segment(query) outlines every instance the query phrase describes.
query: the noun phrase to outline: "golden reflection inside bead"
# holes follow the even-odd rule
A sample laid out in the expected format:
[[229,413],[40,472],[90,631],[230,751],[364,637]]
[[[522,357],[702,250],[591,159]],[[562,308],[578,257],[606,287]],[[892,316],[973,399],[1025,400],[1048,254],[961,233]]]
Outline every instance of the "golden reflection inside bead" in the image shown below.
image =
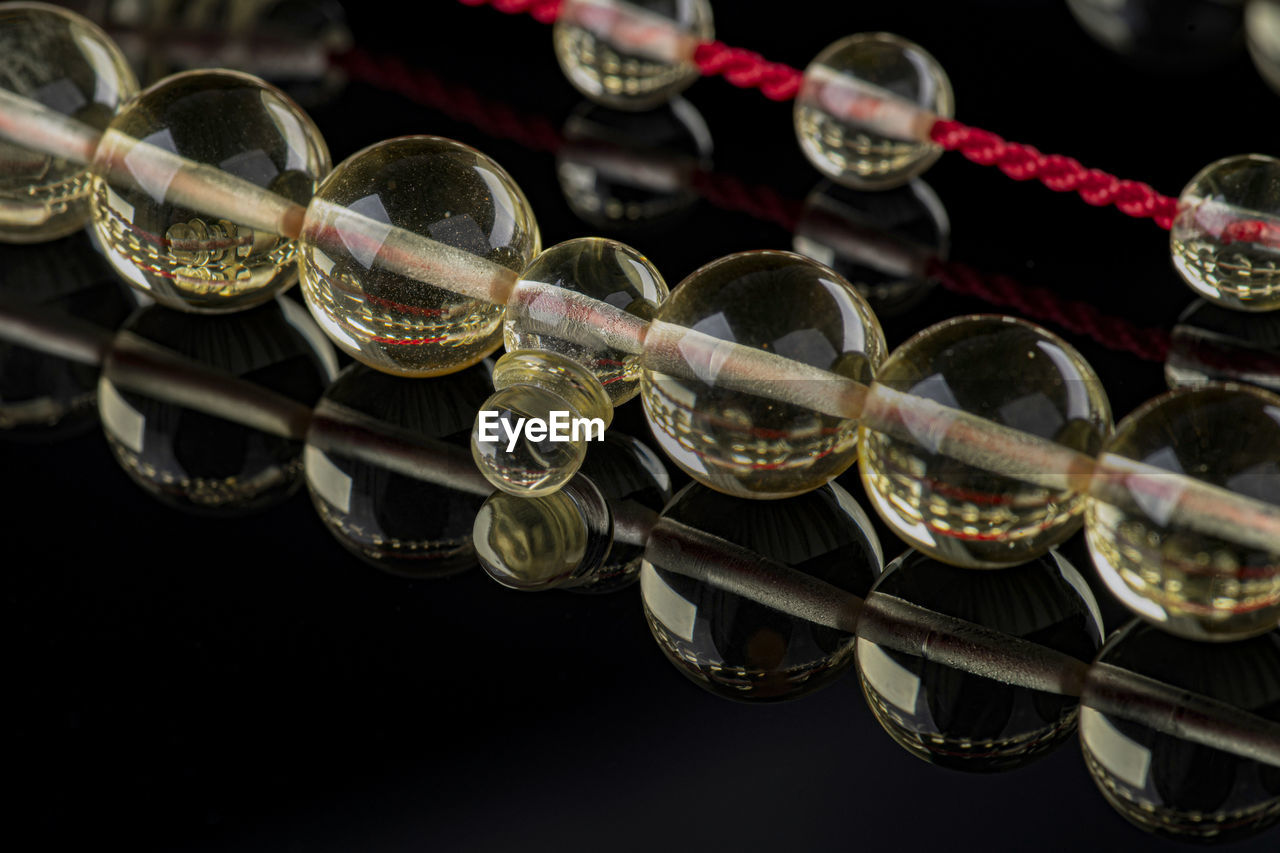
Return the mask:
[[306,301],[323,329],[346,353],[376,369],[407,376],[430,376],[452,372],[480,361],[500,346],[503,307],[518,276],[540,249],[539,230],[526,197],[507,172],[484,154],[460,143],[439,137],[415,136],[378,143],[341,162],[319,188],[307,211],[299,255],[299,269]]
[[[948,424],[913,420],[910,412],[903,412],[910,441],[863,427],[860,438],[860,474],[877,512],[904,541],[935,558],[966,567],[995,568],[1035,559],[1079,529],[1084,498],[1074,491],[1053,489],[981,470],[938,451]],[[925,330],[896,349],[877,374],[881,386],[956,409],[1087,454],[1095,453],[1112,428],[1110,407],[1099,378],[1067,342],[1034,325],[1008,317],[974,316],[952,319]]]
[[711,7],[707,0],[565,0],[553,29],[555,52],[563,73],[580,92],[598,103],[618,109],[641,110],[656,107],[681,92],[699,76],[692,59],[696,43],[714,38]]
[[[801,398],[831,402],[840,379],[870,382],[887,349],[878,320],[852,285],[821,264],[787,252],[759,251],[735,254],[701,267],[676,288],[656,317],[670,337],[651,330],[646,342],[645,365],[655,364],[648,350],[666,342],[664,357],[674,365],[664,371],[647,366],[642,375],[641,393],[650,427],[668,457],[699,482],[732,495],[772,498],[798,494],[822,485],[853,463],[856,450],[856,422],[786,400]],[[763,352],[785,364],[811,369],[792,379],[774,380],[753,391],[749,380],[726,382],[736,350]],[[720,341],[739,346],[718,349]],[[711,348],[710,362],[699,358]]]
[[935,59],[920,46],[888,33],[862,33],[843,38],[823,50],[806,69],[794,110],[795,131],[805,155],[821,173],[841,184],[860,189],[883,189],[901,185],[926,170],[941,155],[942,149],[930,141],[929,133],[937,118],[952,118],[954,106],[950,81]]
[[[80,16],[49,5],[37,3],[7,3],[0,6],[0,110],[6,109],[4,99],[14,96],[34,102],[37,108],[71,120],[94,133],[105,128],[122,102],[136,92],[137,82],[120,50],[99,28]],[[90,174],[87,165],[21,146],[13,142],[0,141],[0,241],[22,243],[46,241],[69,234],[83,226],[89,215]]]
[[[1173,492],[1162,502],[1134,494],[1132,500],[1088,500],[1087,529],[1089,547],[1103,580],[1128,608],[1166,630],[1191,639],[1230,640],[1271,630],[1280,618],[1280,541],[1271,549],[1256,548],[1187,528],[1173,518],[1180,491]],[[1122,472],[1130,461],[1201,480],[1280,508],[1280,396],[1242,386],[1213,384],[1178,390],[1150,402],[1123,420],[1103,450],[1102,465]]]

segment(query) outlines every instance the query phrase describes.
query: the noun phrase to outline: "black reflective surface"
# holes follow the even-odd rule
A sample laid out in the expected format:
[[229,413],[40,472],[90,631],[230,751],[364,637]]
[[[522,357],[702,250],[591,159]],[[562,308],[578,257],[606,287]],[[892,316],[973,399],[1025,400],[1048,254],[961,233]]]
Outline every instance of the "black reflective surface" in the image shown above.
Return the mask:
[[[177,513],[138,488],[116,464],[100,429],[33,445],[0,435],[6,660],[5,749],[12,831],[30,850],[119,837],[135,850],[402,850],[749,849],[888,850],[1167,849],[1172,845],[1129,826],[1098,794],[1074,740],[1018,772],[967,777],[927,765],[898,747],[874,721],[852,672],[803,701],[760,707],[725,702],[687,683],[653,644],[635,587],[608,596],[526,595],[501,589],[473,569],[439,581],[410,580],[367,567],[329,534],[304,493],[256,515],[216,519]],[[819,181],[794,142],[789,108],[707,79],[686,92],[714,142],[714,154],[676,139],[674,172],[701,188],[701,200],[643,189],[660,168],[591,173],[586,189],[639,182],[622,199],[675,198],[652,228],[609,227],[579,219],[565,193],[555,134],[587,113],[555,65],[548,28],[522,18],[435,0],[413,11],[385,2],[348,3],[345,18],[358,46],[432,72],[445,91],[472,90],[476,101],[420,96],[435,108],[357,81],[313,85],[308,106],[338,160],[380,139],[407,133],[439,133],[481,148],[509,170],[534,203],[546,246],[587,233],[619,237],[647,254],[673,285],[702,264],[734,250],[793,247],[788,228]],[[716,2],[718,37],[801,67],[831,40],[852,31],[893,30],[926,46],[950,73],[963,120],[1175,193],[1204,164],[1231,153],[1275,150],[1274,125],[1263,120],[1278,102],[1234,46],[1192,76],[1117,55],[1085,34],[1062,3],[1039,0],[844,5],[798,0],[784,5]],[[951,258],[990,275],[1002,274],[1139,325],[1170,329],[1193,299],[1172,270],[1161,230],[946,155],[924,178],[948,212]],[[1164,389],[1164,368],[1045,322],[1077,346],[1102,377],[1118,416]],[[907,309],[883,318],[891,347],[933,321],[992,308],[979,299],[936,287]],[[1094,588],[1109,632],[1125,623],[1076,537],[1062,549]],[[637,402],[618,409],[618,430],[649,440]],[[1279,843],[1273,831],[1229,849],[1270,851]],[[840,480],[861,501],[861,487],[852,471]],[[888,559],[902,550],[881,526]],[[616,164],[594,147],[592,169]]]

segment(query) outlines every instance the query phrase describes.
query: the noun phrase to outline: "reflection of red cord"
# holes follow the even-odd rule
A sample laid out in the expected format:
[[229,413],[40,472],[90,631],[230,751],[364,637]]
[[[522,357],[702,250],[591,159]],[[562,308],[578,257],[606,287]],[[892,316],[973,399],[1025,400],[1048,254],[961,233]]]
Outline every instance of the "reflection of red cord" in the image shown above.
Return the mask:
[[[396,57],[376,57],[357,49],[334,58],[336,63],[357,80],[380,89],[392,91],[497,138],[510,140],[532,150],[556,153],[566,144],[558,129],[546,117],[519,112],[505,104],[494,102],[467,88],[448,83],[429,71],[411,68]],[[1107,348],[1131,353],[1146,360],[1162,361],[1168,348],[1168,333],[1160,329],[1137,327],[1122,319],[1103,315],[1089,303],[1064,299],[1050,290],[1024,285],[1007,276],[984,274],[957,262],[933,260],[926,269],[926,275],[951,291],[1015,310],[1032,319],[1044,321],[1089,338]],[[691,174],[691,187],[715,207],[741,212],[793,232],[800,219],[802,203],[784,197],[771,187],[750,184],[734,176],[700,170]]]

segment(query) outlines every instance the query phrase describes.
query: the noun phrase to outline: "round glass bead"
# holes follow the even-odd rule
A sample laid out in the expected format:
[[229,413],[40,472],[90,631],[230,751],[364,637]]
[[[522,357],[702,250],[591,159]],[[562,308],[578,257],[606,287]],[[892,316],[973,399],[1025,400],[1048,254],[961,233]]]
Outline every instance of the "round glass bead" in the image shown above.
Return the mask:
[[[93,23],[68,11],[41,3],[6,3],[0,6],[0,109],[5,109],[4,101],[14,96],[33,102],[41,112],[49,111],[56,120],[67,118],[92,131],[104,130],[122,102],[137,90],[136,78],[117,46]],[[11,141],[0,141],[0,241],[24,243],[51,240],[82,228],[89,216],[90,178],[86,164],[30,149]]]
[[[55,321],[83,322],[109,336],[136,307],[132,294],[95,250],[84,231],[38,246],[0,246],[0,292],[6,305],[17,305]],[[99,369],[38,349],[39,340],[0,339],[0,438],[52,442],[96,427]]]
[[1275,91],[1280,92],[1280,2],[1276,0],[1250,0],[1245,7],[1244,24],[1245,34],[1248,51],[1259,73]]
[[821,173],[835,181],[854,188],[879,190],[901,185],[930,167],[943,152],[928,136],[937,118],[952,118],[954,107],[952,89],[946,74],[932,56],[916,44],[886,32],[849,35],[826,48],[807,66],[794,109],[794,123],[798,141],[807,158]]
[[[932,764],[970,772],[1002,771],[1024,766],[1063,744],[1075,730],[1079,699],[964,671],[933,659],[921,647],[899,648],[858,637],[857,666],[864,694],[874,715],[896,742],[914,755]],[[925,620],[934,614],[955,619],[1089,663],[1102,643],[1102,618],[1084,577],[1056,552],[1002,572],[976,572],[942,563],[910,550],[887,566],[867,600],[866,608],[874,608],[880,596],[891,596],[923,610]]]
[[287,96],[255,77],[230,71],[192,71],[169,77],[151,86],[127,104],[111,122],[93,158],[93,223],[104,253],[125,280],[167,307],[196,312],[231,312],[263,303],[294,283],[296,241],[285,234],[300,225],[302,210],[330,165],[328,150],[316,126]]
[[310,408],[336,373],[335,353],[302,308],[290,300],[277,300],[234,316],[196,316],[153,305],[139,310],[123,325],[103,364],[98,393],[99,413],[108,444],[123,470],[142,488],[165,503],[183,510],[208,515],[234,515],[269,508],[292,496],[303,480],[303,441],[239,420],[242,403],[217,414],[179,402],[137,380],[137,364],[156,352],[173,352],[198,367],[209,368]]
[[[931,401],[1087,454],[1095,454],[1112,428],[1111,409],[1099,378],[1078,353],[1062,339],[1034,325],[1014,318],[982,315],[957,318],[929,327],[896,349],[877,374],[878,383],[888,389]],[[1079,530],[1085,499],[1078,492],[1052,489],[981,470],[937,450],[947,424],[914,423],[909,413],[903,413],[911,441],[862,427],[860,439],[860,473],[872,504],[897,535],[913,547],[939,560],[967,567],[998,568],[1034,559]]]
[[[388,375],[359,364],[349,365],[325,391],[313,416],[304,455],[307,486],[319,516],[337,540],[352,553],[374,567],[402,577],[432,579],[455,574],[477,565],[470,530],[486,494],[478,477],[469,482],[450,473],[459,465],[471,466],[468,441],[475,415],[491,390],[490,363],[484,362],[429,383]],[[350,423],[376,435],[396,436],[415,449],[415,455],[436,474],[418,477],[374,453],[361,453]]]
[[[1087,690],[1080,712],[1080,739],[1086,767],[1108,803],[1130,822],[1149,832],[1171,839],[1217,843],[1239,841],[1269,828],[1280,818],[1280,768],[1248,755],[1250,737],[1240,738],[1240,752],[1195,742],[1179,730],[1183,724],[1176,712],[1142,713],[1146,702],[1108,702],[1098,711]],[[1159,694],[1177,702],[1215,703],[1209,725],[1219,725],[1217,742],[1229,742],[1232,720],[1244,716],[1258,726],[1280,725],[1280,632],[1230,644],[1206,644],[1179,638],[1136,620],[1112,635],[1095,662],[1094,671],[1107,670],[1109,693],[1120,693],[1129,678],[1143,679],[1134,687],[1143,697],[1157,684]]]
[[557,152],[557,176],[566,202],[578,217],[595,228],[621,231],[660,225],[695,206],[700,198],[693,182],[709,168],[713,142],[704,118],[691,103],[679,96],[670,102],[643,113],[619,111],[584,101],[570,116],[562,130],[563,144]]
[[848,280],[865,297],[877,316],[884,318],[900,316],[918,305],[933,288],[932,265],[946,259],[950,233],[949,218],[935,192],[920,179],[901,187],[877,193],[858,191],[824,181],[807,197],[794,231],[793,250],[828,266]]
[[1207,166],[1193,178],[1183,190],[1171,232],[1170,243],[1173,264],[1187,284],[1199,294],[1226,307],[1245,311],[1265,311],[1280,308],[1280,160],[1262,155],[1243,155],[1225,158]]
[[433,376],[453,372],[480,361],[500,346],[503,307],[518,276],[540,250],[539,231],[527,199],[511,177],[498,164],[476,150],[447,138],[416,136],[388,140],[364,149],[337,166],[317,191],[307,211],[299,254],[299,268],[306,301],[323,329],[344,351],[377,370],[408,376]]
[[711,5],[707,0],[565,0],[553,28],[555,54],[564,74],[580,92],[600,104],[622,110],[643,110],[658,106],[683,91],[700,75],[692,60],[697,43],[714,39]]
[[1215,0],[1066,0],[1067,8],[1085,32],[1099,43],[1138,67],[1156,74],[1185,77],[1238,58],[1241,39],[1241,2],[1219,2]]
[[495,393],[482,406],[483,415],[477,418],[471,441],[473,459],[484,476],[496,487],[519,497],[535,497],[555,492],[576,474],[586,455],[589,441],[602,439],[613,413],[605,389],[587,368],[559,355],[532,350],[513,350],[499,359],[494,372]]
[[[775,390],[763,386],[758,394],[744,390],[743,384],[722,382],[718,355],[708,364],[677,372],[659,372],[647,366],[642,374],[641,393],[647,418],[659,445],[680,468],[703,484],[735,496],[773,498],[794,495],[818,487],[849,467],[855,460],[857,433],[855,421],[778,399]],[[731,255],[698,269],[676,288],[659,310],[656,320],[673,329],[689,329],[702,338],[760,350],[802,366],[817,368],[830,377],[869,382],[885,355],[886,345],[878,320],[853,286],[825,266],[792,253],[757,250]],[[806,376],[793,381],[796,387],[823,381]],[[675,344],[676,358],[684,344]]]
[[590,237],[571,240],[544,250],[525,270],[509,304],[504,323],[504,342],[507,350],[537,350],[558,354],[588,369],[598,379],[614,406],[630,400],[639,391],[639,355],[619,350],[600,340],[594,325],[580,318],[578,293],[648,322],[668,295],[667,285],[655,267],[639,252],[623,243],[603,238]]
[[[1131,610],[1174,634],[1194,639],[1232,640],[1273,629],[1280,620],[1280,542],[1266,550],[1188,528],[1174,518],[1177,497],[1158,502],[1135,494],[1131,501],[1122,495],[1111,503],[1089,498],[1086,516],[1087,539],[1095,564],[1108,587]],[[1280,507],[1280,396],[1243,386],[1211,385],[1174,391],[1147,403],[1121,421],[1099,460],[1102,466],[1126,471],[1134,461],[1152,469],[1188,476],[1271,505]]]
[[[700,686],[720,696],[747,701],[777,701],[806,695],[832,682],[853,663],[855,636],[852,629],[860,596],[865,596],[883,565],[879,543],[865,513],[844,489],[833,483],[789,500],[762,502],[730,497],[691,483],[667,506],[649,538],[639,580],[645,617],[660,648],[677,669]],[[824,606],[806,608],[806,594],[820,589]]]
[[1203,385],[1212,382],[1233,382],[1253,385],[1280,394],[1280,313],[1255,314],[1228,310],[1214,303],[1198,299],[1180,317],[1172,332],[1165,364],[1166,381],[1170,389]]

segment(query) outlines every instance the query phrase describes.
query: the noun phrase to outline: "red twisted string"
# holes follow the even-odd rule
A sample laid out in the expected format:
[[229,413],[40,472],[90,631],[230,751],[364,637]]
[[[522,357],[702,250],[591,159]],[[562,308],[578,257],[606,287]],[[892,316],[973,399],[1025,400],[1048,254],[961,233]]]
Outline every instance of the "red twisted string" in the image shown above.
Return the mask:
[[701,42],[695,50],[694,62],[703,76],[722,76],[730,83],[738,88],[758,89],[767,97],[776,101],[792,100],[797,94],[804,74],[799,70],[786,65],[769,61],[757,53],[729,46],[721,42]]
[[554,22],[559,15],[563,0],[458,0],[465,5],[475,7],[490,5],[496,10],[508,14],[527,14],[542,23],[547,24]]

